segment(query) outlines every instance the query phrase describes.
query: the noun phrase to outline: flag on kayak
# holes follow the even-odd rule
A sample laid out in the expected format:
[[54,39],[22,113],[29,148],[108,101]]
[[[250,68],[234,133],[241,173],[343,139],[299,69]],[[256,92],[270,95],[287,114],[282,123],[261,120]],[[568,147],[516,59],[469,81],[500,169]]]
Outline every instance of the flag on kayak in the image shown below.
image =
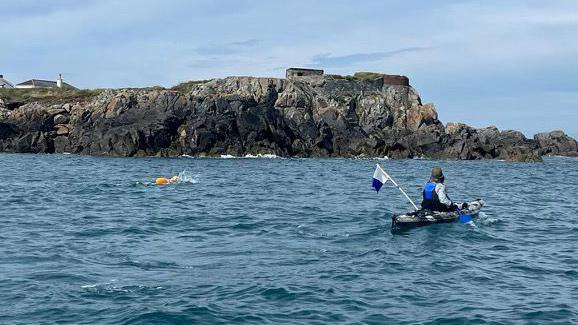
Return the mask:
[[379,165],[376,165],[376,169],[374,173],[373,178],[372,187],[378,192],[385,183],[390,179],[389,176],[383,170]]

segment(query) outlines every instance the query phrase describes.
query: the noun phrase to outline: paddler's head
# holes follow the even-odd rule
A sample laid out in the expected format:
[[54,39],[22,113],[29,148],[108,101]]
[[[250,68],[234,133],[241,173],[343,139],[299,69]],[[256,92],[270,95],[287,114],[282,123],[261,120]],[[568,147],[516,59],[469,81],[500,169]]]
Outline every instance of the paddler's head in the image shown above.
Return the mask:
[[439,183],[443,183],[445,178],[443,174],[442,169],[439,167],[433,167],[431,171],[431,181]]

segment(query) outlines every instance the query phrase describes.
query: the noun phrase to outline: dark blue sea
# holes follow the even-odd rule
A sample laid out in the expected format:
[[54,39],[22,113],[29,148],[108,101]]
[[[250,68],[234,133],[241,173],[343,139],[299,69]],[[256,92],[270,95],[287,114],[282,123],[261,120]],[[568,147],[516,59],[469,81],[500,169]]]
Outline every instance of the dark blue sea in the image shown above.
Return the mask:
[[[325,159],[104,158],[69,155],[38,155],[0,154],[0,324],[228,324],[232,323],[273,324],[439,324],[559,324],[578,323],[578,158],[547,158],[544,163],[513,163],[494,161],[383,160],[378,162],[417,200],[432,165],[443,167],[449,194],[456,202],[485,198],[483,213],[471,224],[439,224],[399,233],[391,231],[391,214],[412,210],[400,193],[388,183],[378,194],[370,188],[376,160]],[[157,177],[181,174],[181,182],[162,187],[149,185]]]

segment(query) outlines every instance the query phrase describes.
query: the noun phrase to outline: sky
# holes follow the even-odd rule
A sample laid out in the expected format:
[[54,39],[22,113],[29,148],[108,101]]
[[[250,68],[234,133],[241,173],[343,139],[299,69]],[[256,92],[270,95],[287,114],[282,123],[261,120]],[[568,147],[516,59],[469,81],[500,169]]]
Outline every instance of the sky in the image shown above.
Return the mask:
[[30,79],[55,79],[60,72],[66,81],[80,88],[103,88],[159,86],[169,87],[184,81],[239,75],[283,77],[286,67],[321,68],[331,74],[352,74],[358,70],[407,75],[424,102],[434,102],[442,122],[464,122],[476,127],[494,125],[501,129],[517,129],[530,136],[538,132],[561,129],[578,138],[578,0],[541,1],[523,0],[496,1],[440,0],[436,1],[336,0],[294,0],[290,1],[256,0],[17,0],[0,0],[0,73],[15,84]]

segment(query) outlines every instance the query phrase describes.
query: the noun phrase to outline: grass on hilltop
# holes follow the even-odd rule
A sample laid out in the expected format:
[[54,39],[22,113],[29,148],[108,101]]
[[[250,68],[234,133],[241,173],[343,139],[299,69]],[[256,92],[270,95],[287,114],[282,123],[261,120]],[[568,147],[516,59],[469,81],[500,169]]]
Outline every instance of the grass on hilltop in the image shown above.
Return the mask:
[[[14,88],[8,89],[4,88],[0,88],[0,99],[4,101],[5,105],[9,107],[13,106],[17,107],[23,104],[33,102],[37,102],[45,105],[49,105],[89,101],[93,98],[102,93],[105,89],[71,89],[49,88]],[[207,80],[201,80],[199,81],[190,81],[181,83],[169,89],[172,90],[184,93],[190,92],[195,85],[209,81]],[[166,88],[159,86],[151,86],[153,87],[138,88],[145,90],[165,90]]]
[[357,72],[352,75],[329,75],[334,78],[339,79],[344,79],[350,81],[373,81],[383,76],[384,75],[380,73],[370,72]]
[[383,74],[379,73],[371,72],[355,72],[353,76],[354,79],[361,80],[372,81],[378,78],[383,77]]
[[180,83],[177,85],[169,89],[176,91],[182,92],[183,93],[187,93],[191,91],[194,86],[199,84],[208,82],[210,80],[199,80],[195,81],[189,81]]
[[37,102],[48,105],[57,104],[61,104],[73,102],[81,102],[89,100],[98,95],[104,90],[100,89],[70,89],[48,88],[38,88],[24,89],[15,88],[11,89],[0,89],[0,97],[5,103],[8,106],[12,104],[19,104],[33,102]]

